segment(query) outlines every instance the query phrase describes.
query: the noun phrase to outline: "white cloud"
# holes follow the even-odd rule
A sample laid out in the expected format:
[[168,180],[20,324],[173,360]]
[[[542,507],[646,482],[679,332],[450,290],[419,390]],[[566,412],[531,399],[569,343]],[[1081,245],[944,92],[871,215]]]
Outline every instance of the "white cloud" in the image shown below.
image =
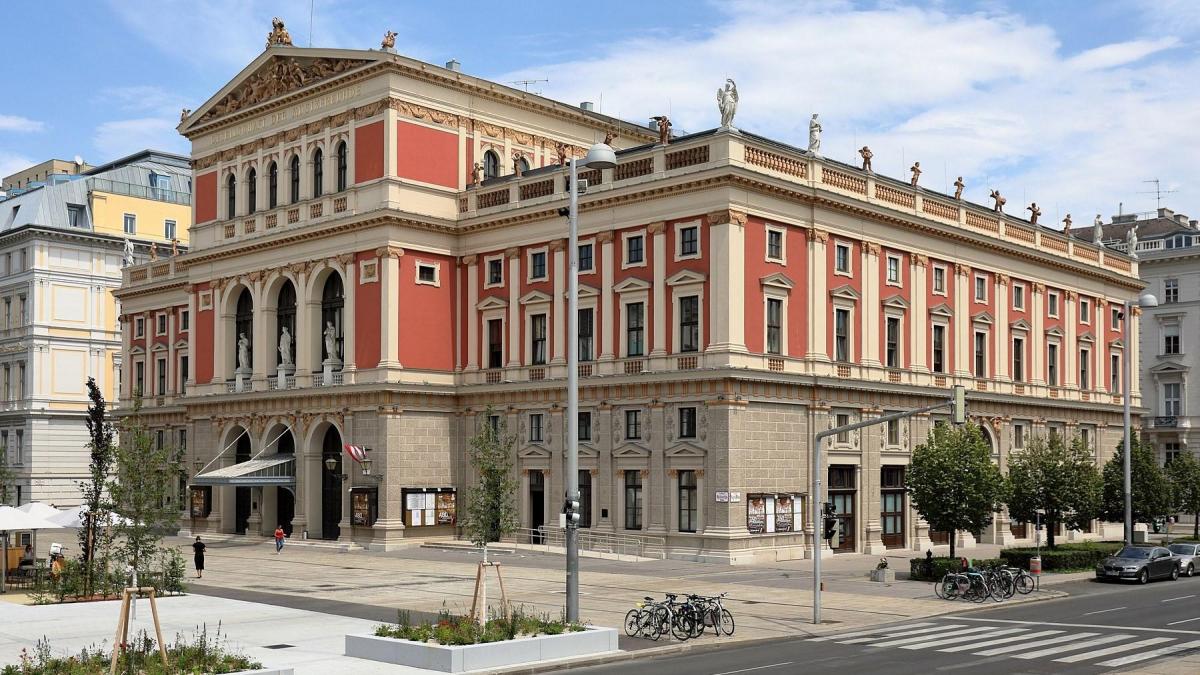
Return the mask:
[[0,151],[0,179],[33,166],[35,162],[26,157],[12,153]]
[[161,115],[178,114],[181,108],[185,107],[185,97],[160,87],[152,85],[133,85],[129,86],[109,87],[100,90],[96,102],[127,112],[142,113],[151,112]]
[[152,149],[183,153],[189,152],[185,139],[174,130],[178,120],[159,117],[142,118],[104,122],[97,127],[93,139],[93,145],[100,154],[99,162],[114,160],[144,149]]
[[[857,163],[856,149],[868,143],[875,152],[875,170],[907,180],[909,165],[921,160],[924,186],[945,190],[958,174],[966,177],[968,197],[986,204],[989,186],[1003,191],[1014,214],[1035,200],[1044,210],[1043,222],[1057,222],[1069,211],[1079,223],[1084,213],[1112,215],[1123,200],[1126,212],[1154,208],[1153,196],[1138,195],[1145,179],[1179,180],[1194,174],[1191,156],[1179,149],[1200,146],[1200,61],[1171,37],[1139,39],[1136,35],[1077,54],[1064,53],[1055,30],[1002,10],[962,13],[886,5],[871,10],[749,2],[733,4],[724,18],[705,33],[654,34],[616,42],[593,57],[558,63],[539,63],[494,79],[508,81],[550,74],[544,94],[568,102],[603,100],[603,111],[636,121],[669,112],[678,129],[697,131],[718,125],[715,90],[727,76],[736,79],[741,95],[737,127],[798,145],[806,145],[809,113],[820,112],[824,127],[823,152],[833,158]],[[1200,202],[1200,188],[1192,185],[1171,196],[1179,207]]]
[[29,119],[21,116],[0,114],[0,132],[36,132],[44,130],[44,124],[39,121]]

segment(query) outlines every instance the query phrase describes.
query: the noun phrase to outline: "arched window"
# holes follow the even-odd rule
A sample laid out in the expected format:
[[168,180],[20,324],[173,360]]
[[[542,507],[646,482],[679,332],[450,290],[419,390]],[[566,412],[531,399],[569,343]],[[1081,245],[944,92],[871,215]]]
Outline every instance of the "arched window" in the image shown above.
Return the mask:
[[276,452],[279,454],[295,454],[295,439],[290,431],[285,431],[278,439],[276,443]]
[[[342,437],[334,426],[330,424],[323,438],[322,447],[321,538],[326,539],[337,539],[340,533],[339,525],[342,515],[342,495],[345,489],[340,477],[343,469],[342,454]],[[324,460],[334,460],[334,470],[325,469]]]
[[337,191],[344,191],[347,187],[347,147],[345,141],[339,143],[336,149],[337,169]]
[[[290,342],[292,350],[292,366],[295,362],[295,349],[297,341],[295,321],[296,313],[296,295],[295,288],[291,281],[285,281],[279,292],[278,296],[276,317],[277,321],[276,338],[276,343],[278,347],[284,329],[286,328],[290,336]],[[277,365],[282,365],[282,357],[277,348]]]
[[248,172],[247,177],[248,199],[247,213],[252,214],[256,211],[257,199],[257,174],[255,169],[251,168]]
[[[239,343],[243,335],[249,340],[253,340],[253,301],[249,289],[243,289],[238,298],[236,307],[234,343],[232,350],[235,369],[239,366],[238,361]],[[253,368],[253,349],[247,349],[248,362],[244,365],[248,368]]]
[[269,208],[273,209],[278,206],[278,168],[277,163],[273,161],[269,166],[269,191],[268,198]]
[[297,154],[292,156],[290,163],[289,171],[290,189],[290,201],[293,205],[298,202],[300,198],[300,160]]
[[226,218],[233,218],[236,214],[236,177],[232,172],[227,179],[227,207]]
[[[321,330],[322,361],[328,360],[341,361],[343,357],[343,328],[342,319],[344,303],[344,294],[342,281],[339,275],[335,273],[329,276],[325,282],[322,294]],[[333,353],[328,349],[326,333],[332,327],[333,331]]]
[[484,155],[484,180],[500,176],[500,164],[499,157],[494,151],[488,150]]
[[323,152],[318,148],[313,154],[312,158],[313,164],[313,188],[312,197],[320,197],[323,193]]

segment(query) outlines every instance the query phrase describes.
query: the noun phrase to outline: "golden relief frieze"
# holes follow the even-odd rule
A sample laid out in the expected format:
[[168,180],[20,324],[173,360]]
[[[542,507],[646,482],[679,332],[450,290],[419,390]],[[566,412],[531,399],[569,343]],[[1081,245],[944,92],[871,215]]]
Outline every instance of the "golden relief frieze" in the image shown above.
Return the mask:
[[349,59],[317,58],[306,64],[302,64],[294,58],[276,58],[264,69],[252,75],[237,88],[220,100],[198,121],[203,123],[289,93],[353,69],[369,62],[365,60]]

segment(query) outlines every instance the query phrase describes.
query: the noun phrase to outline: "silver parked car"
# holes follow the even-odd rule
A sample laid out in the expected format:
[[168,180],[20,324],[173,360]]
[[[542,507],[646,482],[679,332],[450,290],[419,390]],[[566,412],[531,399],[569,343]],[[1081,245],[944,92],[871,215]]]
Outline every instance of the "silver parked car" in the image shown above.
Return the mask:
[[1151,579],[1164,578],[1177,579],[1180,574],[1180,559],[1172,554],[1168,549],[1160,546],[1126,546],[1096,566],[1096,577],[1100,580],[1112,580],[1131,579],[1143,584],[1148,583]]
[[1200,572],[1197,568],[1200,562],[1195,559],[1200,556],[1200,544],[1190,543],[1177,543],[1167,546],[1174,556],[1180,559],[1180,569],[1182,574],[1186,576],[1191,577]]

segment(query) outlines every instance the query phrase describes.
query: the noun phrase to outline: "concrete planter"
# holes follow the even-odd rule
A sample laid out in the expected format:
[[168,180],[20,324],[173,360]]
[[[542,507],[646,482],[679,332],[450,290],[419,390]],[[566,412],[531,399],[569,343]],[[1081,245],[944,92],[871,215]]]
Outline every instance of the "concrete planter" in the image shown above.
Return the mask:
[[614,628],[592,628],[579,632],[517,639],[510,641],[464,646],[446,646],[368,635],[347,635],[345,652],[348,656],[441,672],[454,673],[522,664],[613,651],[617,650],[618,633]]
[[242,671],[236,671],[230,675],[294,675],[294,671],[293,668],[283,668],[273,669],[270,668],[266,669]]
[[895,571],[889,568],[877,569],[871,570],[871,581],[889,583],[896,581]]

